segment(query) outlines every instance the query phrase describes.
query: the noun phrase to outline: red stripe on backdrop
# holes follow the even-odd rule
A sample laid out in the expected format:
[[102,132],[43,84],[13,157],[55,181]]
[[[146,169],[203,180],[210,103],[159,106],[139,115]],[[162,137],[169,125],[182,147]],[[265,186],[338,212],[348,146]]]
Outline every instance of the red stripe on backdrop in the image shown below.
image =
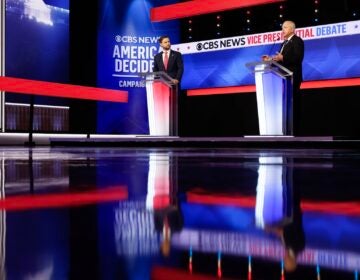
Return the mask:
[[114,187],[109,187],[92,191],[74,192],[55,194],[47,194],[25,195],[10,196],[0,200],[0,209],[8,211],[48,208],[61,207],[78,206],[113,201],[118,201],[128,199],[128,194],[127,187],[123,186],[118,186]]
[[194,0],[185,2],[182,3],[172,4],[154,8],[150,9],[150,17],[152,22],[157,22],[170,20],[184,18],[193,16],[206,14],[241,8],[274,3],[283,2],[286,0],[228,0],[224,1],[214,0]]
[[307,89],[324,88],[339,87],[358,86],[360,85],[360,78],[350,78],[346,79],[342,79],[328,80],[315,81],[311,81],[303,82],[301,88],[302,89]]
[[[241,207],[254,208],[255,204],[256,198],[251,196],[234,196],[218,194],[202,194],[190,192],[187,192],[186,197],[187,202],[194,203],[212,205],[237,206]],[[307,200],[301,202],[301,206],[302,210],[307,211],[313,211],[318,212],[331,213],[343,215],[360,216],[360,202],[354,201],[339,202],[333,201],[311,201]]]
[[[213,88],[195,89],[187,91],[187,96],[200,96],[207,95],[228,94],[247,93],[251,93],[256,91],[255,85],[248,85],[244,86],[224,87],[217,88]],[[306,89],[329,88],[343,87],[356,86],[360,86],[360,78],[350,78],[346,79],[327,80],[315,81],[308,81],[302,83],[301,89]]]
[[100,88],[66,84],[50,82],[38,81],[34,80],[24,79],[9,77],[0,77],[0,90],[14,93],[49,96],[55,97],[72,98],[81,99],[102,101],[121,102],[128,103],[128,92],[124,91]]

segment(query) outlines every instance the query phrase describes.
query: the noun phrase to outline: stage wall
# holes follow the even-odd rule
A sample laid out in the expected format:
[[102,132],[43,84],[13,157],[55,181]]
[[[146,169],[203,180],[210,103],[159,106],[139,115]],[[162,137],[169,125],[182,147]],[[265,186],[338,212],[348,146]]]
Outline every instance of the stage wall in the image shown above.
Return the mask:
[[165,34],[170,36],[172,43],[179,43],[179,25],[178,21],[171,21],[163,23],[152,23],[150,20],[150,7],[169,4],[178,2],[179,1],[167,0],[158,1],[154,0],[106,0],[100,2],[100,11],[98,33],[98,54],[97,83],[99,87],[126,90],[129,92],[129,101],[125,104],[98,102],[97,127],[97,133],[143,134],[149,134],[146,97],[145,83],[139,78],[139,74],[143,72],[151,72],[153,67],[153,57],[160,51],[159,44],[157,41],[158,37]]

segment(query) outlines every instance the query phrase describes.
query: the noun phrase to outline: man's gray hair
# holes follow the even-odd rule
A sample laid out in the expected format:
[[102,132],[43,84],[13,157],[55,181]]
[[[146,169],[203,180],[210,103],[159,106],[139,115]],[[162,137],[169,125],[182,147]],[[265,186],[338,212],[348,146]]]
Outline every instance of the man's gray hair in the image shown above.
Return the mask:
[[285,24],[285,22],[289,24],[292,29],[295,29],[296,27],[295,22],[291,21],[292,20],[288,20],[284,22]]

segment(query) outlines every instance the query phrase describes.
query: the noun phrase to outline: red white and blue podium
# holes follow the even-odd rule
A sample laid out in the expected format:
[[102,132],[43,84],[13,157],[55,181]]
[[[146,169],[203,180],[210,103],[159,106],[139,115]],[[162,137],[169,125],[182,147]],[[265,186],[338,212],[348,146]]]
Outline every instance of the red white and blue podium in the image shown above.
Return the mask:
[[178,113],[177,115],[178,107],[178,87],[172,82],[172,78],[164,72],[152,72],[150,73],[145,73],[141,75],[145,80],[146,84],[147,103],[149,127],[149,134],[152,136],[178,136]]
[[293,80],[291,71],[274,61],[263,61],[259,62],[252,62],[245,64],[255,75],[256,92],[260,135],[293,135],[293,118],[292,114],[293,110],[292,87]]

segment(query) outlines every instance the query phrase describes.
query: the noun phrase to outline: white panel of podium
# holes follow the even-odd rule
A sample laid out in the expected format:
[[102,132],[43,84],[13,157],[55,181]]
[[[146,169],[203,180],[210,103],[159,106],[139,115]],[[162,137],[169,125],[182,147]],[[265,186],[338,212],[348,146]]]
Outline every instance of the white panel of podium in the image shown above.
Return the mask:
[[293,135],[292,104],[292,72],[274,61],[263,61],[259,62],[252,62],[245,64],[255,75],[256,93],[260,135]]
[[164,72],[153,72],[149,73],[145,73],[141,74],[146,83],[147,105],[148,112],[149,132],[150,136],[178,136],[178,116],[177,112],[178,100],[177,86],[172,82],[172,78]]

